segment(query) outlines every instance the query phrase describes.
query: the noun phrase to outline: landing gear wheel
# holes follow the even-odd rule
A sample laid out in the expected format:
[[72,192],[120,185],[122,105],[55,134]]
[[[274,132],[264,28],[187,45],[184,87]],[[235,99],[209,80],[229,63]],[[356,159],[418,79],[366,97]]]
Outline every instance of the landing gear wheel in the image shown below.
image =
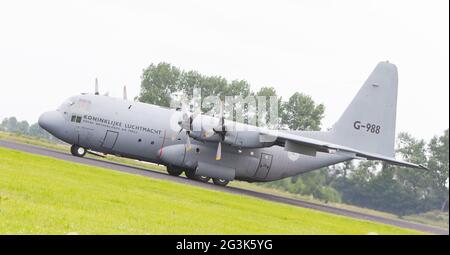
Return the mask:
[[229,182],[229,181],[222,179],[213,178],[213,182],[215,185],[222,186],[226,186]]
[[210,177],[204,176],[199,176],[195,175],[195,171],[193,170],[185,170],[185,173],[186,177],[190,179],[199,181],[204,182],[208,182],[210,179]]
[[83,157],[86,153],[86,149],[77,145],[72,145],[71,147],[71,151],[72,155],[79,157]]
[[207,183],[211,178],[207,176],[196,176],[196,179],[202,182],[203,182]]
[[184,171],[181,169],[179,169],[171,167],[168,166],[167,169],[168,174],[173,176],[177,176],[182,175],[180,174]]
[[186,176],[188,179],[193,179],[194,181],[195,177],[195,171],[191,170],[186,170],[184,171]]

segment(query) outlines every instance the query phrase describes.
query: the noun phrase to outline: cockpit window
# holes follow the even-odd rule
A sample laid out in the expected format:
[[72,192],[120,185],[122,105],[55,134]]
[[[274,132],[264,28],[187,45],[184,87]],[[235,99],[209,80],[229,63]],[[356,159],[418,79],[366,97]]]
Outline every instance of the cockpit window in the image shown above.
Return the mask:
[[80,123],[82,118],[81,116],[77,115],[72,115],[71,118],[71,122],[73,122]]
[[89,100],[84,99],[80,98],[76,103],[77,108],[79,108],[81,110],[87,110],[89,109],[91,105],[91,101]]
[[63,102],[57,109],[59,111],[63,110],[67,110],[70,107],[75,104],[75,98],[72,97],[68,99]]

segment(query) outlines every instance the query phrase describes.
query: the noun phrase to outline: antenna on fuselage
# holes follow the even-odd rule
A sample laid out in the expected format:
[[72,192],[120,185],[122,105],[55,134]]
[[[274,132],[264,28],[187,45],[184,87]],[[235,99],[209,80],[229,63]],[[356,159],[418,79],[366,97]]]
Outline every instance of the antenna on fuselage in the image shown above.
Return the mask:
[[123,90],[123,99],[126,100],[127,100],[127,94],[126,85],[124,85]]
[[99,95],[98,83],[98,79],[96,77],[95,79],[95,95]]

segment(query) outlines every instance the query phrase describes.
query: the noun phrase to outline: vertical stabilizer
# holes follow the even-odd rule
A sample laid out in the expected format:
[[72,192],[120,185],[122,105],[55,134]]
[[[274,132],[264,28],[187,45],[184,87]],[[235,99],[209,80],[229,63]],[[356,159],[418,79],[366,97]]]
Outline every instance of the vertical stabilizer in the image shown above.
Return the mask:
[[392,157],[394,156],[395,131],[396,123],[396,113],[398,82],[398,75],[396,66],[388,62],[380,62],[373,71],[363,85],[343,114],[332,128],[331,132],[334,142],[347,146],[364,151]]

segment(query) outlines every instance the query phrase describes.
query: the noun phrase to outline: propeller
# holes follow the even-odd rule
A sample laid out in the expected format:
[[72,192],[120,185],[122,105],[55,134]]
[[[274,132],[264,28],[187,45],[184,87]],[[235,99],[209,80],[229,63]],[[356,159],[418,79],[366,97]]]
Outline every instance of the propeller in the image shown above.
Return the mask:
[[218,160],[221,160],[221,142],[219,141],[217,150],[216,154],[216,158],[214,159]]
[[178,133],[179,134],[183,131],[181,130],[185,130],[187,136],[186,137],[186,147],[187,151],[190,151],[192,147],[191,148],[190,133],[192,131],[192,127],[193,119],[194,118],[193,114],[189,114],[189,112],[185,104],[181,107],[183,108],[182,113],[182,118],[178,123],[180,126],[181,127]]
[[[218,134],[220,138],[219,138],[217,150],[215,160],[221,160],[222,152],[222,143],[225,139],[226,132],[224,112],[224,106],[222,100],[220,103],[219,122],[218,126],[209,130],[202,131],[203,136],[206,138],[210,137],[215,134]],[[188,152],[191,148],[190,134],[193,129],[192,123],[195,118],[197,114],[189,114],[189,112],[183,104],[183,108],[182,119],[178,123],[181,127],[178,133],[179,135],[184,129],[187,135],[186,146]]]
[[221,160],[221,144],[223,140],[224,142],[226,132],[225,123],[224,110],[224,106],[222,101],[220,101],[219,116],[219,126],[215,128],[213,128],[213,131],[218,134],[219,134],[220,138],[219,143],[218,141],[218,146],[216,154],[216,160]]
[[126,85],[124,85],[123,90],[123,99],[126,100],[127,100],[127,94]]
[[98,80],[99,79],[95,78],[95,95],[99,95]]
[[225,140],[226,130],[225,124],[224,109],[224,105],[222,101],[220,101],[219,108],[219,124],[217,127],[207,130],[203,131],[203,134],[202,132],[204,138],[208,138],[214,135],[215,134],[219,135],[218,148],[217,146],[216,156],[216,160],[221,160],[221,151],[222,151],[221,147],[222,147],[221,143]]

